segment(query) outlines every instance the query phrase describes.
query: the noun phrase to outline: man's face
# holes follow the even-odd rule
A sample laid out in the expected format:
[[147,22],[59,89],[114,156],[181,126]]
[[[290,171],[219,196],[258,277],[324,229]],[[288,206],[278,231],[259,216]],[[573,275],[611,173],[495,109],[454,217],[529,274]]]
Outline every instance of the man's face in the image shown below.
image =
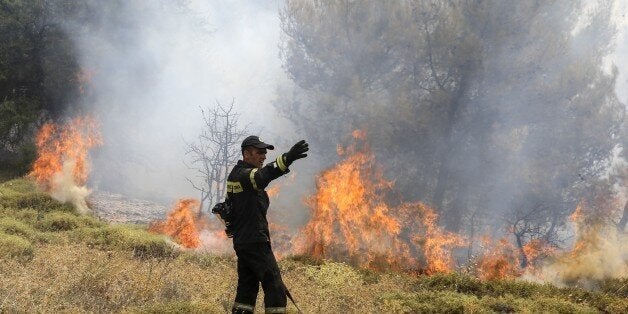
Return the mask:
[[258,168],[261,168],[266,158],[267,149],[263,148],[263,149],[252,147],[251,147],[244,150],[243,155],[243,160],[248,163]]

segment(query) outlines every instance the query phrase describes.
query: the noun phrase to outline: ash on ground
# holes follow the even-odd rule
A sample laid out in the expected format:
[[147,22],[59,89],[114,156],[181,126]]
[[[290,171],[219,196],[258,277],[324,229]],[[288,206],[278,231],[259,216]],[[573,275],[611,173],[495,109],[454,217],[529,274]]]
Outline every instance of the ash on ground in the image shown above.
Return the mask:
[[168,211],[166,206],[156,203],[144,200],[128,198],[120,194],[109,193],[102,191],[95,191],[89,195],[87,202],[93,213],[98,217],[108,222],[123,223],[148,224],[151,221],[164,219]]

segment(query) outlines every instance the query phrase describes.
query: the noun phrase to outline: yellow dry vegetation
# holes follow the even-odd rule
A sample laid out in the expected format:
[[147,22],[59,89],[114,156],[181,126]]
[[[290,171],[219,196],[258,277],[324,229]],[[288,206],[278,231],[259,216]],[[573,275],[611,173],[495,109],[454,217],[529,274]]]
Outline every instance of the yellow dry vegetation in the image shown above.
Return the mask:
[[[19,179],[0,184],[0,312],[72,312],[167,313],[224,313],[229,311],[236,288],[235,258],[214,256],[209,252],[180,251],[162,236],[148,233],[143,226],[107,224],[94,217],[79,215],[66,205],[60,204],[37,192],[27,180]],[[628,288],[626,279],[601,281],[594,292],[575,287],[563,288],[520,281],[483,281],[463,274],[446,274],[430,276],[419,276],[393,272],[377,272],[353,267],[343,263],[318,260],[305,256],[293,256],[279,261],[284,280],[305,313],[491,313],[495,312],[548,313],[628,313]],[[263,313],[263,293],[259,294],[256,312]],[[289,304],[289,313],[296,313],[295,307]]]

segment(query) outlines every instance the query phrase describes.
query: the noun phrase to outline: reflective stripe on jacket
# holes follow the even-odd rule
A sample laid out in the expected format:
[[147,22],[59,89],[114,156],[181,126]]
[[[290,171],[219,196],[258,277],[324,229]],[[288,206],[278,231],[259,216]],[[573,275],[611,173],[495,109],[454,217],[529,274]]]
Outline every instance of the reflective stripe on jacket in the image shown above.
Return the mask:
[[231,202],[234,216],[232,223],[233,225],[234,235],[233,239],[234,243],[244,243],[269,242],[270,238],[268,224],[266,216],[269,205],[269,199],[265,189],[271,181],[289,172],[283,160],[283,155],[280,155],[276,160],[259,169],[241,160],[235,165],[228,177],[227,188],[227,196]]

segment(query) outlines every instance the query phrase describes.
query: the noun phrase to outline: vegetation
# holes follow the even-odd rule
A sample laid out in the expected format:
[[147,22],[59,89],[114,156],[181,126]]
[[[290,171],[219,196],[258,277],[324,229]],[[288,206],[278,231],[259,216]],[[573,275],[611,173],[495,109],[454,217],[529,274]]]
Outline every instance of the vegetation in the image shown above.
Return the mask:
[[[223,313],[229,310],[235,293],[236,277],[234,258],[214,256],[209,252],[180,251],[168,240],[162,236],[148,233],[142,226],[126,225],[110,225],[90,216],[79,216],[72,208],[58,203],[35,191],[34,187],[27,179],[17,179],[0,184],[0,293],[0,312],[112,312],[135,313]],[[479,313],[502,312],[594,313],[599,312],[617,313],[628,311],[628,280],[606,280],[592,291],[576,287],[564,288],[520,281],[483,281],[463,274],[446,274],[431,276],[417,276],[392,272],[378,272],[355,268],[343,263],[313,259],[306,256],[293,256],[280,261],[284,280],[302,309],[307,313],[353,312],[366,313],[403,313],[416,312]],[[263,296],[260,292],[256,311],[263,312]],[[289,304],[289,311],[295,313],[295,309]]]
[[[347,138],[352,130],[366,128],[370,145],[386,168],[385,172],[406,199],[427,202],[437,210],[442,224],[449,230],[471,236],[498,230],[512,230],[512,239],[520,247],[537,238],[560,246],[566,218],[583,198],[600,209],[606,206],[601,200],[614,200],[617,195],[609,187],[615,182],[599,182],[614,149],[626,143],[620,135],[625,119],[625,107],[614,94],[618,69],[605,69],[603,59],[613,51],[613,37],[616,30],[611,17],[613,5],[602,1],[386,1],[325,1],[289,0],[280,14],[284,35],[282,54],[284,67],[295,85],[285,88],[276,105],[306,136],[319,150],[321,158],[333,163],[338,139]],[[618,220],[617,210],[624,208],[624,203],[604,209],[610,219]]]
[[0,170],[15,175],[23,174],[27,171],[35,153],[33,142],[33,132],[37,124],[48,118],[57,118],[66,110],[73,108],[80,93],[80,71],[75,48],[67,30],[62,26],[63,20],[72,14],[71,1],[38,0],[30,1],[9,1],[1,0],[0,5],[0,67]]

